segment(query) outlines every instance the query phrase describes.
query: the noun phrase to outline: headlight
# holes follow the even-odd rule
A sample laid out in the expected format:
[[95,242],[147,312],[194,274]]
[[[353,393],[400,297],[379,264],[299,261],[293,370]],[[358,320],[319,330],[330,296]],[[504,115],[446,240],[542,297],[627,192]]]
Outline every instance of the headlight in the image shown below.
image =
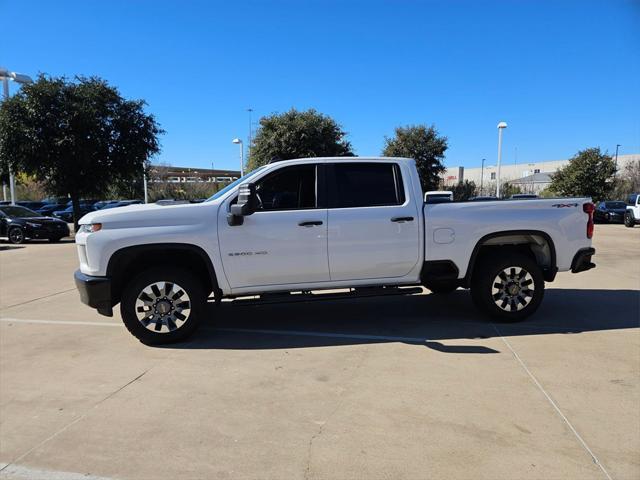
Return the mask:
[[102,227],[102,223],[97,223],[93,224],[84,224],[80,226],[79,233],[91,233],[99,231]]
[[39,228],[43,225],[37,223],[27,222],[26,223],[27,225],[33,228]]

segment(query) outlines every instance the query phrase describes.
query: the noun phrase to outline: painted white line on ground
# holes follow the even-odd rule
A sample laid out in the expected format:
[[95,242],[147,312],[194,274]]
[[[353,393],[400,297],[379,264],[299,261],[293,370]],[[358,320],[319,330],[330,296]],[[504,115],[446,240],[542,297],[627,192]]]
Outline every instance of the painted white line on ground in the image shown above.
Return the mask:
[[47,320],[26,319],[8,318],[4,317],[0,318],[0,322],[11,323],[45,324],[60,325],[77,325],[98,326],[117,327],[121,327],[124,325],[119,322],[98,322],[76,321],[69,321]]
[[555,410],[573,433],[583,447],[591,457],[592,461],[600,468],[608,480],[612,480],[612,478],[593,452],[568,419],[564,414],[556,403],[546,391],[537,379],[529,369],[507,340],[501,333],[495,324],[493,326],[497,334],[502,340],[527,374],[533,382],[543,394]]
[[19,465],[11,465],[7,467],[6,465],[0,464],[0,467],[4,467],[4,470],[0,471],[0,479],[17,479],[40,480],[111,480],[106,477],[97,476],[87,473],[78,473],[59,471],[37,469]]
[[[379,341],[421,343],[422,344],[428,342],[427,338],[374,335],[337,333],[329,332],[323,332],[284,330],[255,329],[233,328],[215,328],[216,331],[239,333],[264,334],[271,335],[298,336],[353,339]],[[74,325],[110,327],[122,327],[123,323],[75,321],[26,319],[8,318],[0,318],[0,322],[11,323],[59,325]]]

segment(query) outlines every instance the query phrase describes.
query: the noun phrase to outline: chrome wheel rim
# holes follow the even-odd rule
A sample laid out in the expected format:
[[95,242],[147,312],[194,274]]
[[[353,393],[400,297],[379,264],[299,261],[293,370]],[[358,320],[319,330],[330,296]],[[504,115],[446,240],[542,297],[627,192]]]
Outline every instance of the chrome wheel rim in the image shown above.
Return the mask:
[[535,283],[530,273],[521,267],[515,266],[510,266],[498,273],[493,282],[491,292],[494,303],[502,310],[509,312],[520,311],[529,305],[532,300],[535,293]]
[[18,228],[13,228],[10,232],[9,236],[11,241],[14,243],[19,243],[23,240],[24,236],[22,230]]
[[147,329],[156,333],[166,334],[175,331],[183,326],[190,316],[191,308],[190,298],[184,289],[174,282],[160,281],[151,284],[147,286],[138,294],[135,305],[135,309],[136,315],[141,324]]

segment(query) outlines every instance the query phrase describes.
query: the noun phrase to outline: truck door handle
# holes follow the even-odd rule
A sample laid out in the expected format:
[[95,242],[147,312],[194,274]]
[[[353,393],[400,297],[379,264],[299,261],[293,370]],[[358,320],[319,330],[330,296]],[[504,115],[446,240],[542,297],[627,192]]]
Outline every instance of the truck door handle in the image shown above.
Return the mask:
[[391,222],[398,222],[400,223],[413,221],[414,219],[413,217],[409,216],[407,217],[395,217],[391,218]]
[[303,221],[298,223],[299,226],[307,227],[314,226],[318,226],[323,224],[323,222],[321,221]]

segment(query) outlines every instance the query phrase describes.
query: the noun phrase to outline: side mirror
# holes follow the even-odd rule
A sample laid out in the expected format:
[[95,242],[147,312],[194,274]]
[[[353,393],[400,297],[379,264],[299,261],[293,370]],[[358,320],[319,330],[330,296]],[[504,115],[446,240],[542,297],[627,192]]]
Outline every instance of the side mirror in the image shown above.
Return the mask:
[[230,226],[242,225],[243,221],[243,217],[251,215],[255,212],[257,203],[256,186],[252,183],[246,183],[239,186],[238,202],[230,207],[230,212],[227,219]]

